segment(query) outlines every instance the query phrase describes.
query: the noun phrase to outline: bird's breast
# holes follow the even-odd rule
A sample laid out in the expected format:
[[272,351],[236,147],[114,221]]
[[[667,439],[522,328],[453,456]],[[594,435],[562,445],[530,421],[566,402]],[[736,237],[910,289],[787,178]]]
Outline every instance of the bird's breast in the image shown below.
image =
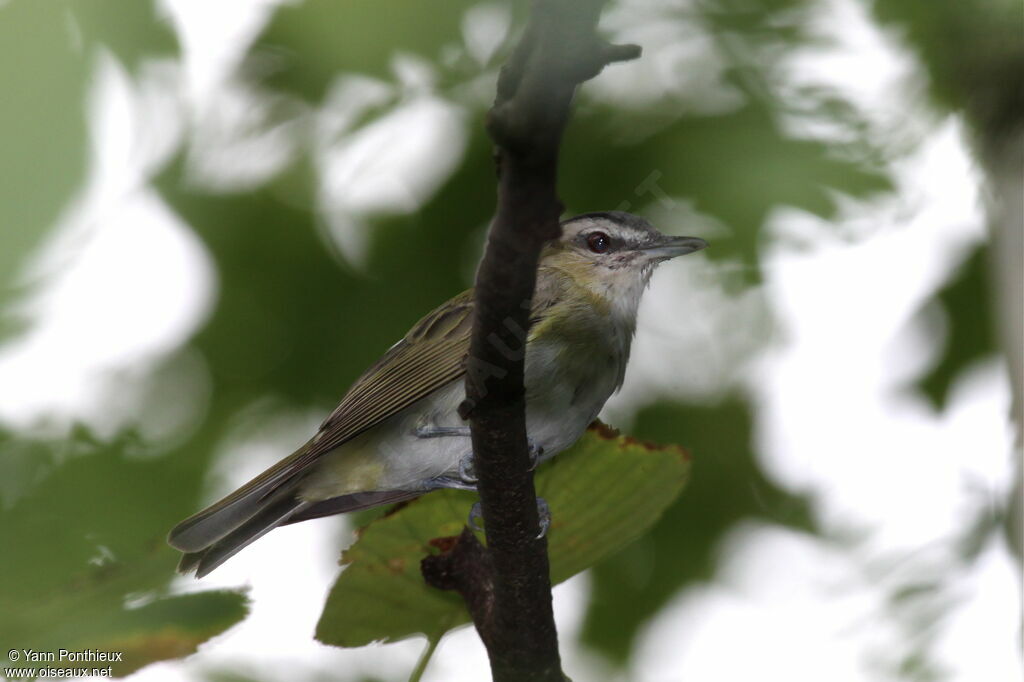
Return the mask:
[[609,328],[595,324],[589,329],[577,327],[566,334],[559,334],[560,330],[549,328],[538,338],[532,338],[527,347],[525,374],[528,430],[531,440],[545,448],[545,458],[570,446],[597,416],[606,401],[620,384],[627,358],[628,346],[620,343]]

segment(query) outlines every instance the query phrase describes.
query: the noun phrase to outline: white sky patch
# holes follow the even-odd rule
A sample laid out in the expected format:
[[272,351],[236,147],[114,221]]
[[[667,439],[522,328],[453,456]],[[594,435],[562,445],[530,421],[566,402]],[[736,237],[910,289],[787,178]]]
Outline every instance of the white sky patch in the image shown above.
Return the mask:
[[[396,59],[395,70],[405,81],[401,89],[364,77],[340,77],[330,91],[318,119],[314,150],[320,185],[318,203],[326,219],[332,241],[349,260],[358,265],[364,262],[368,246],[368,219],[374,215],[404,215],[417,211],[452,173],[461,161],[467,142],[465,114],[461,107],[432,93],[430,66],[410,58]],[[355,125],[359,118],[377,108],[395,101],[392,109],[362,126]]]
[[629,679],[638,682],[716,682],[730,680],[827,680],[841,682],[878,682],[887,678],[868,668],[865,651],[891,640],[900,634],[876,616],[877,596],[852,571],[846,555],[815,539],[775,527],[750,525],[735,528],[722,549],[722,570],[714,586],[694,587],[680,594],[650,622],[642,638]]
[[[968,568],[958,554],[964,528],[974,519],[997,512],[1013,481],[1006,366],[996,357],[972,367],[953,385],[946,410],[937,414],[912,385],[939,357],[942,330],[915,316],[974,246],[985,238],[980,189],[982,177],[971,157],[962,124],[951,118],[943,121],[925,108],[913,59],[870,20],[861,5],[840,0],[819,4],[811,25],[827,42],[792,56],[781,80],[796,102],[798,87],[826,86],[866,116],[877,144],[903,134],[891,171],[897,187],[893,195],[864,201],[839,196],[840,213],[833,222],[790,209],[778,210],[768,226],[774,237],[761,263],[767,279],[764,294],[778,320],[771,348],[751,370],[740,369],[758,402],[756,446],[764,465],[787,489],[810,494],[827,533],[860,540],[845,546],[759,526],[738,530],[724,551],[724,570],[711,585],[687,591],[649,627],[629,679],[651,682],[757,679],[870,681],[899,678],[895,667],[919,645],[951,680],[1020,680],[1018,568],[1002,541],[993,539],[979,561]],[[695,330],[728,316],[737,303],[723,300],[696,312],[688,300],[677,307],[677,316],[701,315],[701,320],[665,339],[656,362],[633,362],[623,399],[609,405],[623,414],[644,403],[643,388],[658,393],[668,380],[648,377],[645,363],[671,368],[671,339],[694,363],[674,370],[697,384],[716,364],[692,347]],[[823,126],[813,112],[783,117],[793,134],[849,142],[848,130]],[[934,580],[938,591],[913,604],[888,609],[885,599],[897,589]],[[645,310],[659,309],[648,324],[668,330],[656,279]],[[756,328],[738,316],[718,333],[746,335]],[[673,293],[680,299],[707,297],[690,283],[678,282]],[[652,350],[642,318],[636,346]],[[947,598],[955,604],[944,619],[935,620]],[[925,626],[937,635],[930,645],[921,640]]]
[[73,203],[27,271],[32,294],[16,306],[28,329],[0,348],[0,420],[23,429],[45,423],[58,434],[72,418],[84,419],[106,434],[133,418],[119,412],[115,423],[101,400],[113,380],[145,379],[145,368],[180,346],[208,314],[216,276],[206,251],[191,231],[145,182],[174,150],[181,130],[174,101],[166,92],[175,79],[173,66],[162,62],[145,65],[138,82],[134,82],[111,55],[101,52],[96,63],[96,78],[90,94],[89,125],[92,146],[89,179],[82,194]]
[[[278,6],[295,3],[290,0],[251,0],[231,3],[230,11],[212,11],[211,4],[202,0],[158,0],[161,9],[175,30],[182,47],[182,71],[184,76],[180,96],[187,111],[190,137],[186,159],[186,175],[192,183],[209,191],[238,191],[258,187],[280,172],[297,154],[304,139],[300,136],[305,108],[297,99],[283,94],[261,90],[252,76],[273,67],[269,55],[248,56],[249,49],[269,21]],[[245,70],[250,78],[238,76]]]
[[158,6],[173,26],[181,46],[182,66],[185,76],[187,99],[194,106],[203,110],[217,99],[217,91],[224,82],[231,80],[234,73],[240,66],[248,50],[279,6],[298,4],[298,0],[236,0],[225,6],[203,0],[156,0]]
[[213,92],[202,114],[195,115],[186,160],[186,172],[189,183],[206,191],[231,192],[258,188],[278,174],[296,157],[304,140],[302,130],[306,108],[293,98],[264,92],[240,79],[229,79]]
[[509,5],[492,2],[485,2],[469,8],[463,17],[462,32],[467,53],[482,66],[487,65],[506,38],[511,25],[511,13]]
[[[905,149],[929,133],[930,113],[926,101],[921,67],[901,42],[894,29],[882,27],[870,17],[867,3],[844,0],[822,0],[809,6],[806,21],[801,25],[813,37],[802,48],[788,52],[770,86],[780,101],[791,105],[779,120],[791,135],[845,142],[855,141],[864,132],[849,128],[829,114],[818,110],[821,94],[836,93],[868,122],[872,141],[887,146]],[[823,88],[817,96],[808,97],[808,91]]]
[[582,89],[583,96],[606,102],[623,109],[642,109],[672,103],[691,113],[713,115],[738,109],[745,102],[742,93],[726,81],[727,60],[718,52],[710,33],[697,22],[697,17],[679,3],[667,3],[661,0],[624,0],[610,5],[601,18],[601,28],[615,44],[640,44],[644,51],[641,59],[610,65],[601,74]]
[[[644,294],[638,316],[638,326],[623,388],[609,399],[601,413],[601,418],[617,428],[628,428],[639,409],[662,400],[714,402],[739,385],[745,369],[743,358],[749,357],[762,340],[758,328],[769,329],[761,290],[753,287],[738,295],[730,292],[727,285],[729,277],[718,265],[707,260],[702,253],[662,264],[652,278],[650,290]],[[690,230],[696,236],[702,236],[702,232]]]
[[[958,126],[951,121],[928,140],[920,153],[897,167],[898,194],[880,204],[849,207],[854,221],[872,224],[874,236],[852,245],[837,238],[835,225],[802,213],[778,212],[771,225],[779,236],[765,256],[768,292],[779,321],[781,340],[749,382],[761,399],[762,446],[768,468],[792,489],[805,490],[827,485],[821,511],[829,519],[833,513],[873,514],[871,524],[883,524],[890,533],[899,525],[878,502],[888,494],[895,508],[905,505],[908,479],[892,475],[894,468],[905,467],[907,476],[939,475],[944,457],[950,467],[964,455],[941,447],[948,437],[940,415],[929,415],[921,398],[905,391],[908,384],[923,372],[935,352],[934,338],[923,337],[910,322],[963,256],[965,247],[983,238],[983,221],[976,195],[979,180],[971,168]],[[988,428],[989,448],[1006,447],[1000,428]],[[940,501],[954,481],[934,481]],[[994,413],[989,427],[997,427],[1005,413]],[[794,230],[801,235],[798,246],[785,236]],[[928,173],[941,155],[940,172]],[[884,476],[868,475],[868,471],[887,472]]]
[[934,649],[938,664],[944,669],[950,671],[953,679],[968,682],[983,680],[995,682],[1017,682],[1024,677],[1020,651],[1020,612],[1016,607],[1021,601],[1019,569],[1008,556],[1001,542],[991,542],[973,566],[964,567],[965,573],[953,592],[955,601],[947,626],[941,630]]

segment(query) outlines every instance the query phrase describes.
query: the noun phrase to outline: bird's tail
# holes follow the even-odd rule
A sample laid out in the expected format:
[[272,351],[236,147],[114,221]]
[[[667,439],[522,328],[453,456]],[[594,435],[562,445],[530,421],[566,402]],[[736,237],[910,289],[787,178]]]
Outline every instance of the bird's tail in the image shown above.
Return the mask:
[[170,531],[167,543],[184,553],[178,567],[180,573],[185,574],[195,571],[197,579],[205,576],[239,551],[277,526],[324,516],[360,510],[409,499],[418,496],[421,492],[399,491],[376,491],[355,493],[320,501],[306,501],[301,499],[299,491],[304,475],[291,463],[305,451],[305,447],[222,500],[181,522]]
[[[184,574],[195,571],[197,578],[202,578],[242,549],[276,527],[287,521],[291,516],[305,507],[309,506],[309,502],[303,502],[293,493],[276,496],[263,505],[247,520],[232,530],[203,547],[196,547],[190,550],[174,545],[185,552],[178,565],[178,572]],[[170,541],[174,546],[173,530]]]

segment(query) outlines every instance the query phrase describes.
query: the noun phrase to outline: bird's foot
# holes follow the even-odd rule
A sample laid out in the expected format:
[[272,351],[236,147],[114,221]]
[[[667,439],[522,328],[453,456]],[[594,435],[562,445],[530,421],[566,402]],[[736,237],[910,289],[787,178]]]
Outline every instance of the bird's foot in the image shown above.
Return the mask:
[[458,478],[464,482],[470,484],[476,484],[478,480],[475,472],[474,459],[472,453],[468,453],[459,460],[458,471]]
[[528,453],[530,461],[530,465],[529,470],[531,471],[535,470],[540,463],[545,451],[543,447],[536,443],[531,439],[528,438]]
[[539,539],[545,537],[551,525],[551,513],[549,505],[544,498],[536,498],[539,524],[539,532],[536,538]]
[[[545,499],[537,497],[536,499],[539,522],[539,532],[535,539],[544,538],[551,525],[551,515],[550,508]],[[483,530],[476,521],[483,519],[481,505],[479,501],[473,504],[469,513],[468,524],[474,531],[481,531]]]
[[477,500],[471,507],[468,518],[468,526],[475,531],[481,531],[483,530],[477,522],[478,521],[483,519],[481,503]]
[[426,481],[423,485],[423,489],[426,491],[441,489],[456,489],[461,490],[476,491],[476,482],[468,482],[456,477],[450,476],[437,476]]

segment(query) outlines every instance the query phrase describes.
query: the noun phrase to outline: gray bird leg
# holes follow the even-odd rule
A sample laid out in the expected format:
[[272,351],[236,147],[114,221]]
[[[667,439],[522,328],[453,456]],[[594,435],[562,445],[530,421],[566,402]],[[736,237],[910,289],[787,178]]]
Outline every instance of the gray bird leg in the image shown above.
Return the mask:
[[475,482],[468,482],[452,476],[437,476],[426,481],[423,485],[423,490],[427,491],[445,488],[473,491],[477,491]]
[[528,453],[530,461],[530,465],[529,470],[532,471],[536,469],[539,464],[544,453],[544,448],[536,443],[528,437]]
[[421,425],[416,427],[414,432],[417,437],[422,438],[449,437],[470,437],[470,426],[459,426],[449,427],[429,425]]
[[[439,426],[424,424],[416,427],[414,434],[420,438],[451,437],[470,437],[471,433],[469,426]],[[447,485],[442,487],[458,487],[462,489],[475,489],[475,484],[478,480],[475,473],[472,452],[460,459],[458,470],[458,480],[465,484],[472,484],[472,487]],[[539,464],[544,453],[544,448],[528,438],[528,453],[530,461],[529,471],[535,470]],[[447,481],[455,480],[451,477],[439,477]]]
[[[537,497],[537,508],[539,519],[540,530],[536,538],[539,539],[545,536],[550,527],[551,521],[551,514],[549,505],[543,498]],[[482,509],[479,500],[471,508],[469,515],[468,523],[471,528],[477,531],[482,531],[477,522],[478,519],[482,520]]]
[[473,461],[472,452],[459,459],[458,472],[456,476],[439,476],[429,480],[429,489],[442,488],[453,488],[467,490],[476,490],[477,479],[473,465]]
[[[475,484],[478,479],[475,473],[474,460],[472,452],[460,458],[458,469],[458,478],[467,483]],[[533,441],[528,439],[528,451],[530,462],[529,470],[532,471],[537,467],[544,452],[544,448],[539,446],[535,445]]]
[[475,473],[473,454],[471,452],[460,459],[458,469],[458,478],[467,483],[471,483],[475,485],[478,479]]

